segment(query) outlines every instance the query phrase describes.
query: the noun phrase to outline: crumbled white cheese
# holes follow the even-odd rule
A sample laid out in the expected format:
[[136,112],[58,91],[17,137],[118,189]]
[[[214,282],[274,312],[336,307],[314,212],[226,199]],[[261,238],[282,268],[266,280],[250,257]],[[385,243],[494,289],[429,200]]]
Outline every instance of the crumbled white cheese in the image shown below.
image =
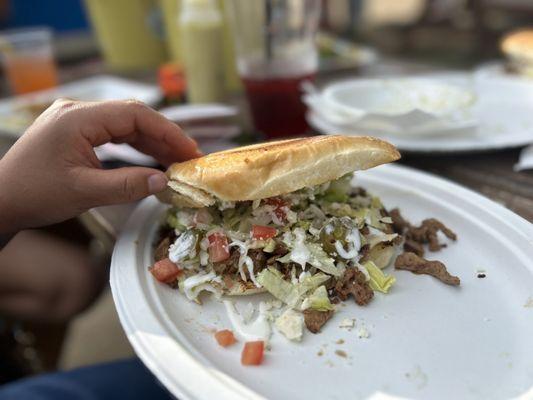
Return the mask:
[[346,318],[342,320],[339,325],[339,328],[353,328],[355,325],[355,318]]
[[283,334],[287,339],[294,341],[301,341],[303,334],[303,329],[304,319],[302,314],[291,309],[287,309],[282,315],[275,320],[275,325],[279,332]]
[[370,337],[370,333],[367,328],[363,325],[358,329],[357,334],[359,338],[368,338]]
[[207,266],[209,261],[209,253],[204,250],[200,250],[199,257],[201,266]]

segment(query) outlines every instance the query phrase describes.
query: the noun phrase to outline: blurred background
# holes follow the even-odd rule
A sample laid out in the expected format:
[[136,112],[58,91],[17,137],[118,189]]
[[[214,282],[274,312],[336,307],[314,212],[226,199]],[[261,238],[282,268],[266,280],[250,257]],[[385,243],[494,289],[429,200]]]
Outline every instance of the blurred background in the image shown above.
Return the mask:
[[[158,109],[198,140],[205,153],[263,139],[328,132],[328,128],[309,120],[308,108],[323,101],[320,90],[334,81],[364,77],[398,77],[450,71],[470,74],[487,65],[485,72],[516,79],[501,53],[501,37],[517,28],[533,26],[533,2],[526,0],[291,0],[281,1],[191,0],[0,0],[0,48],[3,66],[0,79],[0,150],[2,155],[33,120],[57,97],[66,96],[86,100],[137,98]],[[0,255],[0,271],[17,270],[18,279],[39,305],[30,313],[17,312],[4,299],[0,284],[0,384],[29,375],[53,370],[70,368],[134,355],[118,321],[106,281],[112,245],[132,207],[96,209],[74,220],[50,228],[20,233]],[[401,137],[398,142],[404,145],[403,163],[453,179],[507,206],[531,222],[533,218],[533,175],[515,166],[525,145],[533,143],[532,130],[524,124],[519,139],[505,145],[485,144],[474,135],[462,144],[461,151],[443,150],[439,142]],[[154,164],[154,160],[119,146],[104,146],[97,151],[107,167],[136,164]],[[524,76],[510,97],[533,93],[533,81]],[[347,126],[346,122],[325,121],[337,126]],[[28,245],[36,250],[26,257]],[[34,270],[46,271],[44,279]]]

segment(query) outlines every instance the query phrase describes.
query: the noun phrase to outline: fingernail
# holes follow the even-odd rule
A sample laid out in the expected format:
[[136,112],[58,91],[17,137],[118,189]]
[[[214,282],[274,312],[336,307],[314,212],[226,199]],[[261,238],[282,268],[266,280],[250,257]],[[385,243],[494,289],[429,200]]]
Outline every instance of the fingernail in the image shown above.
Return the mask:
[[163,173],[157,173],[159,174],[154,174],[148,177],[148,189],[150,193],[157,193],[163,191],[166,187],[168,180],[165,174]]

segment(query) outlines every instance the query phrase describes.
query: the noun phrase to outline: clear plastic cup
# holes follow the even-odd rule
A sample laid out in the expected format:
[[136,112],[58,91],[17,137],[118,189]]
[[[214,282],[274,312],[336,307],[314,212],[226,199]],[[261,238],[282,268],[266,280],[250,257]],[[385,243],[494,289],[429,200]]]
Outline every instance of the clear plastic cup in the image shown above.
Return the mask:
[[227,11],[229,15],[236,44],[238,70],[245,87],[255,128],[270,138],[275,137],[300,135],[305,133],[309,128],[305,119],[306,108],[301,99],[303,82],[314,79],[318,66],[318,55],[314,39],[319,23],[321,0],[228,0]]
[[58,84],[57,74],[57,70],[55,62],[52,41],[52,34],[51,30],[45,27],[38,27],[34,28],[12,30],[0,32],[0,49],[3,66],[11,88],[15,94],[23,94],[53,87]]

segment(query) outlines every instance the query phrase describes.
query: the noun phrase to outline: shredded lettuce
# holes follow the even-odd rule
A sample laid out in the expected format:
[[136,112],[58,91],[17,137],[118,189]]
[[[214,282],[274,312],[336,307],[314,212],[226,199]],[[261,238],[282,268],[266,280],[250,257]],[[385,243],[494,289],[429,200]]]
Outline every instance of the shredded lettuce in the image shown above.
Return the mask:
[[176,229],[182,232],[186,230],[186,226],[182,225],[179,221],[175,214],[171,212],[169,212],[167,216],[166,221],[167,225],[174,229]]
[[394,276],[386,274],[371,261],[363,263],[363,267],[368,271],[370,278],[369,285],[374,291],[378,291],[383,293],[387,293],[392,286],[396,280]]
[[311,290],[316,288],[324,283],[330,279],[330,276],[319,272],[311,276],[305,277],[297,286],[298,292],[299,290],[300,295],[303,295]]
[[296,228],[294,231],[294,239],[290,238],[285,238],[285,243],[292,249],[289,253],[282,257],[277,259],[277,261],[284,263],[294,262],[300,264],[303,268],[307,263],[324,272],[337,277],[341,275],[340,270],[335,267],[334,259],[332,258],[325,252],[320,244],[311,242],[307,243],[305,241],[306,238],[305,233],[301,228]]
[[323,249],[321,245],[316,243],[308,243],[307,246],[310,252],[311,256],[308,261],[311,265],[320,270],[326,273],[337,277],[341,276],[341,271],[335,266],[333,258],[329,257],[327,253]]
[[349,197],[348,194],[351,188],[351,184],[352,174],[348,174],[336,180],[331,181],[329,187],[325,190],[324,194],[323,199],[329,202],[339,202],[343,203],[347,201]]
[[302,305],[302,309],[311,309],[319,311],[329,311],[334,309],[334,307],[329,300],[327,291],[325,286],[321,285],[309,296],[305,299]]
[[354,209],[348,204],[335,202],[336,203],[325,204],[323,207],[326,212],[331,215],[337,217],[344,217],[357,218],[361,213]]
[[268,268],[259,273],[256,278],[257,282],[275,297],[287,304],[293,306],[299,301],[299,295],[295,288],[296,286],[284,280],[280,272],[273,268]]
[[395,233],[393,234],[386,234],[376,229],[377,228],[370,227],[370,236],[368,236],[368,241],[367,243],[369,244],[370,248],[372,248],[380,243],[385,243],[390,242],[396,238],[399,235]]
[[322,273],[318,273],[312,276],[306,277],[299,283],[293,284],[283,279],[283,277],[280,272],[273,268],[268,268],[259,273],[256,278],[258,283],[274,296],[288,305],[293,308],[299,304],[305,294],[319,286],[329,279],[330,277]]

